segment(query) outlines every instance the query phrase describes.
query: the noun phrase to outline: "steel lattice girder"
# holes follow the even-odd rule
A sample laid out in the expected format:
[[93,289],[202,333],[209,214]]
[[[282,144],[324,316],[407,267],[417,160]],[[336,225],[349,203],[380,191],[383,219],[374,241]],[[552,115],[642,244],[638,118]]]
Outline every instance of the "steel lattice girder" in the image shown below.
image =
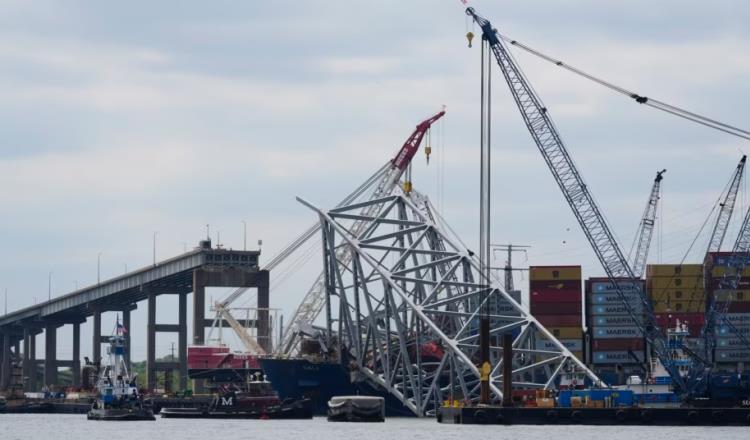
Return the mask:
[[[426,211],[404,195],[395,195],[325,211],[299,198],[300,202],[318,214],[321,224],[327,305],[327,326],[329,337],[336,331],[340,352],[351,357],[351,364],[363,376],[398,398],[417,415],[421,416],[444,400],[458,396],[466,400],[477,400],[479,394],[478,347],[478,317],[483,298],[490,303],[490,335],[515,332],[513,382],[516,387],[552,388],[559,374],[571,370],[586,374],[596,386],[604,386],[603,382],[504,290],[497,281],[483,278],[473,253],[448,236]],[[492,365],[491,390],[497,400],[502,397],[502,350],[498,340],[491,345]],[[360,213],[366,205],[372,206],[367,226],[353,231],[351,226],[362,219]],[[344,261],[337,259],[341,249],[348,249],[351,256]]]

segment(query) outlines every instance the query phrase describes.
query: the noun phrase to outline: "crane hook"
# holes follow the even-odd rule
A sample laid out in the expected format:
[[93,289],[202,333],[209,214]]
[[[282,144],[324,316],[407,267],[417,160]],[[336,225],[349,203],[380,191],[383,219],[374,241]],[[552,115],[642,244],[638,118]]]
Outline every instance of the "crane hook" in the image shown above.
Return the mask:
[[472,41],[474,37],[474,35],[470,30],[468,33],[467,31],[466,37],[468,41],[468,47],[471,48],[472,46]]

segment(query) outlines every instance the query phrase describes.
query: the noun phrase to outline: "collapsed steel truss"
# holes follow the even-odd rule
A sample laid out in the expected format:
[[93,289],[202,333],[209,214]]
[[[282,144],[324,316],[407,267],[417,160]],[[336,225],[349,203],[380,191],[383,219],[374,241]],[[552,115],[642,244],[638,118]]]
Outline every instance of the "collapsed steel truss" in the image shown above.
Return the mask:
[[[502,398],[502,349],[499,342],[503,333],[514,333],[513,384],[519,388],[553,388],[561,374],[572,371],[587,375],[596,386],[604,386],[601,381],[495,281],[483,278],[473,253],[448,234],[430,215],[428,203],[418,202],[400,194],[325,210],[297,199],[319,215],[322,230],[328,340],[335,334],[341,356],[347,356],[360,377],[385,389],[417,415],[422,416],[446,399],[477,400],[479,395],[478,344],[478,316],[483,300],[488,302],[490,312],[491,354],[492,363],[491,390],[495,399]],[[341,249],[347,249],[351,258],[339,259]],[[364,221],[368,225],[363,228],[354,227]]]

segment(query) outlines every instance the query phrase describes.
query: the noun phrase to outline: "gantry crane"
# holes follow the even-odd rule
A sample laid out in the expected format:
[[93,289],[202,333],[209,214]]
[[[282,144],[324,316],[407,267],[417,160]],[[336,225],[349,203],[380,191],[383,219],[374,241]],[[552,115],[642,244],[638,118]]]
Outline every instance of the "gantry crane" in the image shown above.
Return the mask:
[[643,216],[636,235],[636,245],[632,266],[635,277],[639,279],[642,277],[645,267],[655,224],[658,202],[660,198],[660,194],[661,182],[666,169],[657,172]]
[[643,308],[644,314],[636,313],[633,304],[619,287],[618,280],[637,280],[634,272],[622,251],[583,179],[572,160],[559,134],[550,117],[548,110],[534,91],[503,43],[497,32],[488,20],[478,15],[473,8],[469,7],[466,12],[482,30],[483,42],[489,45],[493,53],[531,135],[554,177],[608,277],[614,281],[618,295],[635,323],[650,343],[657,356],[671,376],[677,389],[681,391],[685,391],[685,383],[675,363],[670,357],[666,339],[657,324],[651,303],[641,289],[636,289],[637,299]]

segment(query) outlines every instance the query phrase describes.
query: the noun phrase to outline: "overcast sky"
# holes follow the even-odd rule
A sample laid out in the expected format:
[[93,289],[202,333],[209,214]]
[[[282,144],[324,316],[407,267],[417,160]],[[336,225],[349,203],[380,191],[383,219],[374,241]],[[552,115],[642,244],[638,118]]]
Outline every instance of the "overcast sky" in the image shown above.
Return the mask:
[[[447,115],[434,132],[434,154],[428,167],[421,153],[414,162],[415,186],[432,197],[466,243],[478,241],[478,170],[479,50],[466,48],[467,21],[459,0],[297,1],[54,2],[0,1],[0,188],[2,252],[0,256],[0,289],[7,287],[10,311],[46,299],[50,271],[54,297],[97,280],[97,254],[101,252],[102,279],[151,263],[153,233],[158,230],[157,255],[162,260],[193,246],[204,236],[206,223],[227,247],[242,248],[244,219],[250,245],[263,238],[262,262],[317,219],[293,199],[298,195],[325,207],[333,205],[394,154],[418,122],[447,105]],[[479,0],[470,2],[503,33],[625,87],[747,129],[750,94],[750,4],[742,0],[688,1],[505,1]],[[630,246],[656,170],[668,168],[663,187],[662,215],[650,262],[680,262],[749,143],[648,109],[518,51],[513,52],[548,108],[588,184],[626,251]],[[532,141],[496,69],[493,116],[493,242],[532,245],[527,257],[517,254],[517,264],[582,264],[586,277],[603,273]],[[290,314],[313,279],[318,261],[273,291],[272,304]],[[687,261],[697,261],[707,238],[704,232]],[[444,170],[441,193],[437,169]],[[743,191],[741,214],[748,205]]]

